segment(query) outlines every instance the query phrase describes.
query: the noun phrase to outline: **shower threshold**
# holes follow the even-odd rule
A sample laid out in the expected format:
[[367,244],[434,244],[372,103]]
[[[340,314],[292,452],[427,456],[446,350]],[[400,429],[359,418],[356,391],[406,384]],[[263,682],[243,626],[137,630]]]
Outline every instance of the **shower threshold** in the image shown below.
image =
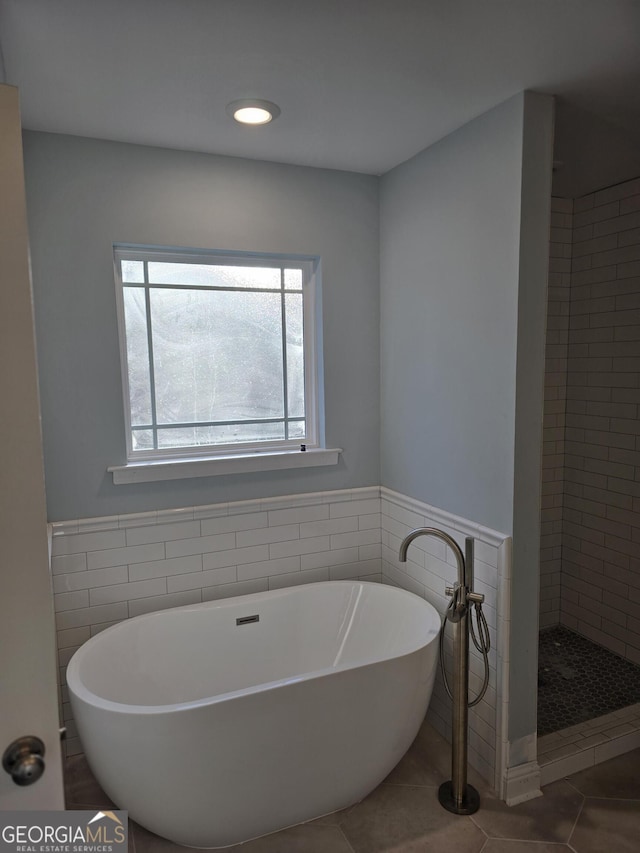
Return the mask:
[[538,759],[541,770],[541,784],[547,784],[570,773],[592,766],[640,746],[640,667],[562,626],[555,626],[540,632],[538,716]]

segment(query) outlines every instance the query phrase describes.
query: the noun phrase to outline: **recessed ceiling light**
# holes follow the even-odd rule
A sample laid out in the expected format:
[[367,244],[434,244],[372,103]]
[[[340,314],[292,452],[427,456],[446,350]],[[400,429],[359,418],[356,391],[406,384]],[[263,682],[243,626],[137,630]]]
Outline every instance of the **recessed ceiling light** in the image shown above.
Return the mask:
[[241,99],[229,103],[226,109],[228,115],[240,123],[251,125],[261,125],[266,124],[277,118],[280,114],[280,108],[275,104],[266,100],[250,99]]

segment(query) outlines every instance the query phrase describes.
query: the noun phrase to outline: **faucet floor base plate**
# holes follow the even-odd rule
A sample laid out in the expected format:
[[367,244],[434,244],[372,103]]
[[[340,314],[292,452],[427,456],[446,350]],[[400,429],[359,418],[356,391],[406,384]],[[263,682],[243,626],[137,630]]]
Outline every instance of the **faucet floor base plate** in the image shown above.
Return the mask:
[[478,791],[471,785],[466,786],[462,802],[459,806],[453,793],[453,785],[452,781],[447,781],[440,785],[438,793],[438,799],[441,805],[447,810],[452,813],[462,815],[468,815],[476,813],[480,806],[480,797]]

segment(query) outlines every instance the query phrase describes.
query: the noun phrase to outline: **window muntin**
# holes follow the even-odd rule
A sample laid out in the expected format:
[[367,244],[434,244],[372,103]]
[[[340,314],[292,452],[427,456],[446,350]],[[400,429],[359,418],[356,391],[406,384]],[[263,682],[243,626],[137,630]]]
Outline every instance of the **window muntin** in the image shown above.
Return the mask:
[[314,259],[176,251],[119,246],[115,250],[115,261],[128,454],[129,462],[146,459],[222,455],[297,448],[302,443],[311,448],[317,446],[316,354],[314,312]]

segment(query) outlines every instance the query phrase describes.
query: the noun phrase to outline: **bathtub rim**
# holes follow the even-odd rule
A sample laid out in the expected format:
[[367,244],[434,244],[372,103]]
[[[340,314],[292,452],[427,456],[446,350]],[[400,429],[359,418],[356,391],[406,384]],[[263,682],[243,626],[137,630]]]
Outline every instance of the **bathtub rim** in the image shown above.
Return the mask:
[[132,617],[111,626],[83,643],[73,655],[67,667],[66,680],[71,699],[77,699],[93,707],[118,714],[149,715],[177,713],[213,705],[251,695],[281,688],[286,686],[399,659],[420,652],[438,640],[442,619],[438,611],[431,603],[412,592],[401,588],[369,581],[336,580],[319,582],[303,585],[307,587],[350,584],[354,586],[383,588],[405,598],[415,599],[425,605],[425,610],[433,619],[435,632],[428,640],[398,654],[392,654],[371,658],[364,658],[357,662],[308,671],[297,676],[282,678],[219,694],[177,703],[145,705],[116,702],[98,695],[86,687],[80,676],[79,669],[83,659],[97,642],[104,641],[104,636],[122,629],[123,625],[147,620],[165,613],[180,611],[185,612],[210,608],[230,606],[235,602],[259,599],[271,593],[299,589],[298,586],[260,592],[176,607]]

